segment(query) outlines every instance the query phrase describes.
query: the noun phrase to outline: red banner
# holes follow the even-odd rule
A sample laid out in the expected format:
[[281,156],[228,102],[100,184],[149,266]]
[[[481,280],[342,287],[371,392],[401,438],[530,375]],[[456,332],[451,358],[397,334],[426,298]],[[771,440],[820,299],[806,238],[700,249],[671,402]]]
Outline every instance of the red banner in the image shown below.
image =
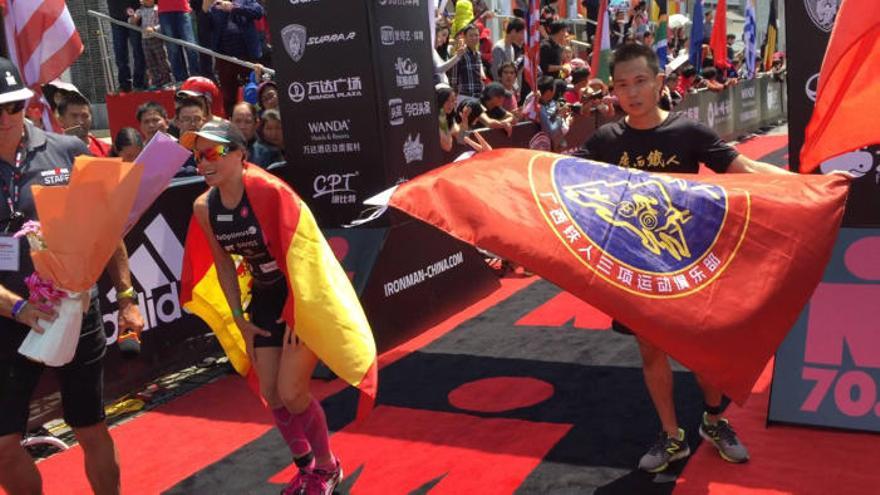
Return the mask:
[[840,224],[849,182],[844,176],[753,175],[739,174],[707,176],[654,174],[542,152],[509,148],[480,154],[471,159],[438,169],[399,186],[389,204],[462,240],[517,262],[631,327],[643,339],[652,342],[742,404],[763,367],[787,333],[820,280]]

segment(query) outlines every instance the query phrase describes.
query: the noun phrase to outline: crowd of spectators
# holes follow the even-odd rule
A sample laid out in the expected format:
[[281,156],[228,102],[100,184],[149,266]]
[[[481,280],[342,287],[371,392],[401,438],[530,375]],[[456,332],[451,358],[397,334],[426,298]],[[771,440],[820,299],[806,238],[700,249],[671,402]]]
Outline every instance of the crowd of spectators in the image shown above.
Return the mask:
[[[571,21],[560,19],[552,5],[544,6],[541,12],[539,66],[536,88],[530,88],[523,74],[527,25],[522,10],[514,10],[514,16],[501,19],[501,37],[495,41],[486,25],[493,13],[477,5],[484,3],[460,0],[445,11],[437,13],[434,64],[442,149],[448,151],[470,131],[477,128],[501,128],[510,134],[512,125],[529,119],[538,123],[557,149],[565,148],[565,135],[575,119],[598,115],[611,119],[617,112],[613,81],[604,81],[591,73],[593,39],[575,40]],[[727,35],[727,63],[716,63],[709,41],[714,13],[710,10],[705,15],[700,70],[688,62],[689,29],[685,26],[667,30],[666,83],[660,105],[669,110],[683,102],[689,94],[705,90],[721,91],[747,77],[744,48],[735,49],[736,36]],[[610,37],[613,49],[624,43],[638,43],[653,47],[658,26],[649,19],[645,1],[613,10]],[[781,80],[785,77],[785,60],[782,52],[773,55],[772,77]],[[587,8],[598,2],[585,1]],[[461,4],[472,4],[473,8],[462,8]],[[594,35],[596,29],[587,29],[587,33]]]
[[[92,109],[90,101],[73,85],[59,80],[53,81],[41,88],[50,107],[50,122],[54,129],[81,138],[94,156],[120,156],[132,161],[158,131],[178,137],[185,132],[199,129],[207,123],[229,119],[248,139],[248,160],[262,167],[284,160],[278,90],[275,82],[264,76],[262,68],[272,54],[263,0],[107,0],[110,17],[140,28],[135,30],[114,24],[112,34],[119,92],[158,89],[175,90],[174,111],[171,115],[163,105],[154,101],[143,103],[136,111],[137,128],[125,127],[109,140],[97,138],[92,132]],[[254,64],[255,70],[197,53],[154,37],[155,32],[209,48],[216,52]],[[35,107],[26,114],[35,125],[45,126],[42,109]],[[177,175],[184,176],[196,174],[195,162],[190,158]],[[224,116],[215,115],[215,109]]]

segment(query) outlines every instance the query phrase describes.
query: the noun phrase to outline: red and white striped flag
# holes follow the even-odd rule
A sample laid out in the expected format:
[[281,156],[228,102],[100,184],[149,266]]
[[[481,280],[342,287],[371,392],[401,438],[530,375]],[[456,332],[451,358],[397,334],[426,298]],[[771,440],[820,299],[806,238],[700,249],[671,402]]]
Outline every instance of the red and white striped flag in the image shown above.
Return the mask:
[[[18,66],[25,84],[32,89],[37,90],[44,84],[59,77],[79,56],[83,51],[84,47],[69,11],[65,0],[0,0],[0,7],[3,11],[6,40],[10,59]],[[44,113],[44,122],[49,129],[48,112]]]
[[[540,20],[541,0],[529,0],[529,5],[526,15],[526,37],[524,59],[523,78],[531,90],[535,91],[537,87],[538,72],[539,68],[540,44],[540,33],[539,29],[541,18]],[[537,107],[532,105],[524,109],[524,112],[528,118],[537,119]]]

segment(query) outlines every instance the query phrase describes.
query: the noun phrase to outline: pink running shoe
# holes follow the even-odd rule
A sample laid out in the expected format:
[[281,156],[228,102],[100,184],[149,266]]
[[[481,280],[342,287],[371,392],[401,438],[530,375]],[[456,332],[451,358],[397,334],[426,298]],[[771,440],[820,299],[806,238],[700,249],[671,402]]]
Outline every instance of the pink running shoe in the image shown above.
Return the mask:
[[312,476],[314,476],[308,468],[301,468],[297,474],[281,492],[281,495],[305,495]]
[[310,495],[332,495],[335,489],[343,478],[343,473],[341,464],[337,458],[335,470],[329,471],[315,468],[308,474],[307,485],[305,494]]

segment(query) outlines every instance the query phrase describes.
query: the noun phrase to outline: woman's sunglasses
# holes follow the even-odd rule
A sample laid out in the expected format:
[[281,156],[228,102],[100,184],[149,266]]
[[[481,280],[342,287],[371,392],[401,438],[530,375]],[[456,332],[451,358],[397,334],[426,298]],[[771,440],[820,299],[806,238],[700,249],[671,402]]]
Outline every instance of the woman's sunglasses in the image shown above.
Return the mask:
[[196,163],[205,160],[210,162],[214,162],[229,154],[232,151],[228,145],[221,144],[206,149],[194,151],[194,156]]

